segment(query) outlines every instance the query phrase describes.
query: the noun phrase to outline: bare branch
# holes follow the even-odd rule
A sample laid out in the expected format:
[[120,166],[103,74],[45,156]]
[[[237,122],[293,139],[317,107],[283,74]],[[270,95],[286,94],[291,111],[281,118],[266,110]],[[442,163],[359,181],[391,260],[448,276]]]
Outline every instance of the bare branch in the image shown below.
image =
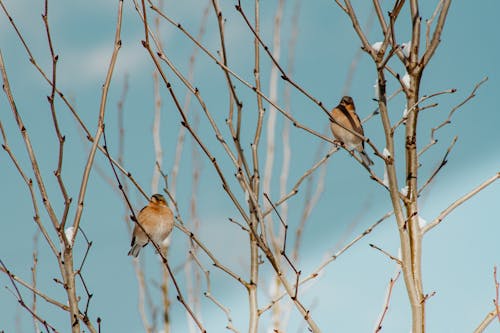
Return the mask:
[[[157,7],[153,6],[151,10],[154,10],[171,24],[182,31],[182,32],[206,54],[220,66],[222,70],[226,71],[239,81],[264,99],[264,100],[275,108],[293,124],[293,126],[303,130],[327,142],[334,143],[333,139],[324,135],[304,125],[298,121],[289,113],[277,105],[261,91],[259,90],[253,85],[249,83],[221,62],[198,41],[188,32],[184,28],[180,23],[177,23],[160,11]],[[359,133],[354,134],[363,138]],[[331,119],[328,110],[324,109],[328,114]],[[164,56],[164,52],[160,55]],[[376,149],[374,146],[371,147]],[[162,59],[165,60],[163,56]]]
[[[434,97],[444,94],[452,94],[456,92],[456,89],[452,88],[453,89],[449,89],[437,92],[430,95],[425,95],[420,98],[418,102],[413,105],[413,106],[406,110],[406,115],[402,115],[404,116],[393,126],[392,131],[395,131],[402,123],[406,122],[407,119],[411,112],[416,112],[416,111],[418,107],[418,111],[421,111],[425,109],[425,108],[429,108],[430,106],[424,107],[420,107],[419,105],[425,101]],[[431,108],[432,107],[437,106],[437,104],[431,104]]]
[[[154,331],[151,324],[150,324],[146,313],[145,306],[145,299],[151,306],[150,300],[150,296],[148,292],[147,285],[145,281],[143,269],[141,267],[139,262],[134,260],[133,263],[134,269],[138,282],[138,311],[144,328],[147,333],[153,333]],[[154,309],[151,310],[154,312]]]
[[345,9],[344,5],[341,4],[339,0],[335,0],[335,1],[342,10],[347,14],[348,14],[348,12],[346,8]]
[[[318,180],[317,178],[314,194],[312,190],[313,186],[313,178],[311,177],[308,178],[306,188],[306,193],[304,199],[304,205],[300,221],[295,233],[296,233],[295,241],[292,256],[293,260],[298,260],[299,252],[301,244],[303,232],[306,223],[313,209],[316,205],[322,194],[324,189],[324,182],[326,175],[327,168],[326,167],[327,163],[323,163],[320,167],[321,167],[320,173]],[[320,155],[323,148],[323,144],[319,144],[316,155]]]
[[388,287],[384,305],[382,313],[381,312],[380,318],[376,326],[375,333],[379,333],[382,329],[382,324],[385,317],[388,311],[393,288],[399,277],[402,271],[398,269],[395,275],[390,279]]
[[14,295],[17,299],[20,305],[30,313],[34,320],[38,321],[41,324],[46,328],[47,332],[49,331],[49,327],[53,332],[59,332],[43,318],[42,318],[33,311],[24,301],[15,281],[14,277],[15,277],[7,268],[1,259],[0,260],[0,265],[2,266],[0,269],[2,271],[8,275],[12,285],[13,285],[15,291]]
[[[276,109],[271,105],[268,112],[268,117],[266,127],[266,157],[265,162],[262,188],[264,193],[271,193],[271,188],[272,172],[274,163],[275,151],[276,112]],[[274,19],[273,32],[273,49],[272,53],[274,58],[280,60],[281,42],[281,22],[283,13],[284,1],[280,0],[276,12]],[[274,63],[271,68],[269,83],[269,98],[276,102],[278,91],[278,69]],[[270,209],[266,202],[264,202],[264,210]],[[273,228],[268,228],[271,233]]]
[[[32,275],[32,285],[35,290],[37,286],[37,277],[38,255],[38,233],[36,233],[33,238],[34,249],[32,254],[33,260],[33,265],[31,269]],[[37,295],[34,291],[33,293],[31,309],[35,315],[37,312]],[[39,325],[38,321],[34,319],[33,321],[34,327],[35,332],[40,332]]]
[[113,53],[112,53],[106,77],[103,88],[98,117],[96,134],[94,136],[94,141],[88,156],[86,165],[83,174],[79,192],[76,211],[73,224],[73,227],[75,231],[69,243],[73,244],[77,233],[83,211],[84,201],[90,173],[93,165],[95,154],[97,150],[99,141],[104,129],[104,117],[109,89],[117,58],[121,45],[121,30],[122,20],[123,0],[120,0],[119,3]]
[[496,309],[497,317],[500,324],[500,310],[499,297],[499,293],[500,285],[497,278],[497,266],[495,266],[494,269],[493,275],[494,279],[495,291],[495,295],[494,304]]
[[[361,239],[370,233],[379,225],[385,220],[394,214],[392,211],[387,213],[378,220],[363,232],[352,240],[339,250],[333,254],[328,256],[328,258],[321,263],[312,273],[303,279],[299,281],[298,285],[301,285],[318,277],[323,269],[345,252],[356,243]],[[283,293],[277,298],[273,300],[266,306],[259,310],[262,313],[268,310],[277,302],[287,295],[287,292]]]
[[142,225],[139,223],[134,210],[131,204],[127,194],[123,191],[123,187],[119,178],[116,170],[109,154],[106,137],[106,133],[104,130],[104,124],[103,127],[103,135],[105,152],[113,172],[119,188],[122,193],[125,200],[130,210],[132,219],[136,225],[140,227],[157,252],[160,257],[165,268],[168,272],[171,278],[175,288],[177,292],[177,300],[181,303],[192,318],[196,323],[199,328],[202,332],[206,332],[202,324],[195,315],[194,313],[183,297],[179,286],[177,281],[172,271],[165,255],[161,249],[160,245],[158,245],[144,229]]
[[426,20],[426,48],[428,49],[430,45],[430,35],[432,23],[433,23],[437,15],[441,9],[443,5],[444,0],[440,0],[436,6],[436,7],[431,17],[430,18]]
[[477,194],[500,178],[500,172],[497,172],[496,174],[460,198],[453,203],[447,208],[441,212],[439,216],[434,219],[433,221],[426,225],[422,229],[422,233],[424,234],[442,222],[447,215],[448,215],[459,206]]
[[[48,197],[47,191],[41,173],[36,155],[32,145],[30,137],[18,110],[11,91],[2,53],[0,52],[0,69],[3,80],[3,89],[6,95],[20,132],[21,134],[31,162],[32,167],[41,197],[53,226],[55,230],[59,230],[60,224],[55,212]],[[52,243],[51,247],[55,256],[57,256],[59,252],[53,243]],[[23,178],[27,184],[32,183],[25,175]],[[18,170],[21,170],[16,161],[15,163]],[[15,160],[11,154],[11,159]],[[46,239],[50,239],[47,234]],[[6,139],[4,134],[4,143]],[[38,214],[34,217],[38,218]]]
[[[258,114],[254,137],[251,147],[252,154],[253,170],[250,183],[251,187],[248,191],[250,197],[255,196],[257,200],[250,200],[249,205],[250,213],[250,223],[249,227],[252,232],[249,234],[250,252],[250,285],[248,289],[249,323],[248,333],[257,333],[259,324],[258,303],[257,294],[259,282],[259,250],[256,232],[259,223],[262,237],[263,240],[267,240],[267,232],[264,218],[258,218],[259,211],[257,202],[260,190],[260,168],[258,154],[258,149],[261,137],[265,110],[263,106],[263,101],[262,96],[256,94]],[[260,0],[254,0],[254,28],[252,29],[255,33],[254,44],[254,70],[253,70],[256,90],[262,91],[260,75],[261,75],[259,38],[260,30]],[[237,8],[242,6],[239,1]]]
[[[33,185],[33,180],[26,175],[21,166],[19,162],[16,158],[9,146],[5,132],[1,120],[0,123],[0,131],[2,135],[3,141],[2,148],[7,152],[9,156],[28,188],[30,194],[34,212],[34,216],[33,218],[39,229],[44,237],[45,240],[49,246],[54,256],[57,257],[59,252],[59,250],[54,243],[42,222],[40,218],[39,210]],[[0,55],[1,58],[1,52]]]
[[[420,156],[427,150],[432,146],[437,143],[437,139],[435,138],[435,134],[438,130],[447,125],[452,123],[451,122],[452,117],[456,111],[469,101],[476,96],[476,93],[480,86],[488,80],[488,77],[485,77],[475,85],[471,93],[461,102],[452,108],[449,113],[446,119],[442,123],[435,127],[431,129],[431,137],[430,141],[426,146],[422,148],[418,154]],[[453,89],[449,91],[453,93],[456,91]],[[428,97],[436,96],[436,94],[433,94]],[[441,93],[436,93],[439,94]]]
[[[177,185],[177,177],[180,167],[182,152],[184,145],[185,136],[186,128],[183,126],[179,126],[179,129],[177,137],[174,162],[171,170],[171,184],[170,188],[173,196],[175,197],[176,193]],[[192,82],[194,78],[196,59],[199,52],[199,48],[194,45],[191,55],[189,59],[189,66],[187,80],[190,82]],[[201,21],[200,26],[196,40],[202,40],[204,35],[205,35],[208,15],[209,13],[210,4],[207,4],[206,8],[204,9],[203,14]],[[192,98],[192,95],[189,91],[187,94],[186,92],[183,108],[187,113],[189,112]]]
[[358,20],[355,12],[349,0],[344,0],[345,6],[345,11],[350,18],[353,25],[353,27],[359,38],[362,43],[362,48],[374,59],[376,58],[376,54],[374,50],[365,35]]
[[[298,193],[300,186],[305,179],[306,179],[317,169],[331,157],[334,152],[338,151],[338,147],[334,147],[325,155],[301,176],[290,191],[290,192],[273,204],[278,207],[290,198]],[[268,215],[272,210],[271,208],[263,213],[264,216]]]
[[441,161],[434,171],[433,171],[431,175],[424,184],[418,191],[418,195],[420,195],[427,186],[433,181],[436,176],[442,169],[447,163],[448,161],[447,159],[449,154],[453,148],[458,138],[459,137],[455,136],[452,141]]
[[[53,123],[57,138],[59,142],[59,150],[57,168],[54,174],[56,176],[64,202],[64,211],[60,221],[61,221],[61,230],[64,230],[70,206],[72,200],[68,195],[64,182],[61,175],[62,171],[63,156],[65,137],[61,133],[56,113],[55,107],[57,67],[58,55],[55,54],[50,31],[48,17],[48,0],[45,0],[44,7],[44,12],[42,17],[44,24],[52,62],[52,79],[51,94],[47,98],[50,106]],[[63,240],[66,238],[63,235]]]
[[442,4],[438,20],[430,43],[421,59],[420,64],[421,66],[425,67],[432,57],[438,46],[441,40],[441,35],[445,22],[447,15],[451,2],[451,0],[441,0]]
[[489,312],[483,320],[473,332],[474,333],[480,333],[484,332],[484,331],[499,314],[495,306],[495,309]]
[[388,257],[392,260],[396,262],[399,266],[402,266],[402,264],[401,260],[395,257],[386,251],[377,246],[373,244],[369,244],[370,247],[375,249],[382,253]]
[[222,310],[226,316],[227,321],[228,323],[226,327],[229,330],[235,333],[238,333],[232,322],[231,313],[230,309],[225,306],[218,300],[213,296],[211,289],[210,271],[204,267],[195,252],[189,250],[189,253],[192,257],[194,261],[202,272],[204,272],[207,290],[202,294],[215,304],[218,308]]
[[[325,108],[324,103],[314,97],[301,86],[288,76],[282,67],[269,50],[269,48],[262,40],[257,31],[253,28],[241,6],[241,1],[239,0],[236,10],[241,14],[256,39],[262,46],[273,63],[280,72],[282,76],[282,79],[288,82],[301,93],[318,106],[326,115],[330,121],[338,125],[355,136],[360,138],[368,144],[374,150],[377,155],[381,156],[376,147],[370,140],[352,129],[345,126],[345,125],[338,122],[332,116],[329,110]],[[266,100],[286,117],[291,120],[291,118],[267,99]],[[324,138],[324,136],[318,135],[303,127],[303,129],[319,137]],[[253,91],[260,91],[257,86]],[[363,164],[360,159],[356,158],[360,164]],[[265,98],[260,93],[259,96]],[[293,126],[297,126],[295,121]],[[329,138],[325,141],[331,141]]]

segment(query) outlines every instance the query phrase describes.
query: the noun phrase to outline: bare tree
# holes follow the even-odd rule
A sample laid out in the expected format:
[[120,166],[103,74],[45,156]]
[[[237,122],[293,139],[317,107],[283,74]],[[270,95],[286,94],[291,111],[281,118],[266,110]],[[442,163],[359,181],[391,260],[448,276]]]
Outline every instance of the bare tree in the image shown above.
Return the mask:
[[[455,112],[472,99],[488,77],[471,86],[471,92],[449,109],[447,118],[432,127],[429,142],[418,126],[422,111],[439,107],[436,98],[457,92],[454,88],[423,94],[422,82],[430,61],[436,54],[452,1],[439,0],[424,25],[418,0],[397,0],[386,6],[374,0],[366,24],[360,23],[359,12],[348,0],[332,3],[350,22],[362,48],[354,55],[343,91],[348,95],[360,58],[369,60],[377,79],[374,111],[362,122],[378,125],[383,145],[345,127],[332,115],[329,103],[322,101],[314,87],[307,87],[295,73],[301,8],[307,4],[297,0],[291,6],[280,0],[271,14],[263,10],[260,0],[250,3],[238,1],[230,5],[213,0],[197,5],[190,13],[191,17],[176,17],[173,4],[148,0],[133,0],[128,17],[141,26],[142,59],[151,65],[152,98],[141,117],[151,119],[152,152],[150,191],[144,189],[145,178],[134,176],[126,159],[142,159],[127,152],[129,136],[136,130],[124,121],[133,77],[126,76],[117,99],[116,115],[110,116],[108,97],[112,85],[121,86],[113,76],[122,45],[123,0],[117,1],[114,44],[110,52],[96,119],[90,120],[59,85],[59,58],[49,15],[50,1],[45,0],[42,21],[51,65],[42,65],[23,33],[23,23],[14,19],[4,1],[0,0],[2,10],[31,64],[48,90],[47,104],[56,143],[47,139],[57,152],[54,158],[33,144],[32,133],[23,120],[31,115],[17,106],[20,97],[10,85],[17,73],[0,54],[0,68],[5,96],[26,151],[10,146],[10,137],[1,120],[2,146],[10,160],[9,166],[21,176],[30,199],[37,231],[32,256],[31,282],[17,275],[11,258],[0,256],[0,269],[8,279],[8,288],[33,321],[35,331],[101,332],[101,317],[89,315],[93,293],[90,289],[100,281],[89,280],[85,273],[93,242],[83,231],[94,223],[81,218],[92,208],[84,204],[88,187],[92,185],[91,172],[94,168],[124,206],[127,233],[137,223],[138,210],[154,192],[165,192],[176,218],[175,247],[170,243],[167,253],[148,235],[159,259],[152,273],[144,259],[131,261],[137,278],[138,310],[145,332],[173,332],[172,313],[179,308],[186,314],[186,332],[207,332],[207,307],[224,317],[223,327],[232,332],[285,332],[306,326],[310,332],[335,331],[335,324],[322,328],[316,310],[330,296],[322,294],[311,301],[307,292],[330,265],[389,218],[396,220],[390,227],[399,234],[400,254],[396,256],[379,244],[370,246],[396,263],[397,268],[390,280],[374,332],[381,332],[398,278],[402,275],[410,307],[412,332],[426,332],[426,304],[435,292],[426,292],[423,286],[422,259],[424,237],[458,207],[500,178],[499,171],[448,205],[437,217],[427,223],[420,212],[423,191],[429,188],[448,161],[448,157],[458,140],[455,136],[434,169],[422,172],[422,158],[437,144],[436,133],[452,122]],[[381,216],[365,216],[365,208],[351,221],[337,246],[312,266],[303,262],[305,228],[314,221],[313,213],[325,190],[328,161],[339,151],[365,172],[367,184],[372,180],[391,201],[391,210]],[[205,177],[221,187],[209,191],[229,204],[226,220],[207,238],[203,230],[207,222],[200,203]],[[384,166],[385,176],[378,175],[375,167],[367,166],[357,154],[332,138],[328,127],[333,122],[362,139],[371,155]],[[86,141],[86,158],[80,168],[66,169],[68,147],[65,135],[73,130],[61,118],[71,117]],[[46,262],[39,261],[40,243],[45,244],[59,270],[53,279],[65,294],[64,302],[52,289],[43,290],[37,281]],[[236,320],[234,304],[214,287],[214,275],[239,295],[246,294],[247,311],[244,320]],[[221,234],[242,238],[245,256],[237,265],[229,253],[221,253],[216,246]],[[234,32],[227,28],[228,18],[237,22],[240,32],[249,41],[244,60],[236,49]],[[500,320],[496,267],[494,307],[475,331],[482,332],[496,317]],[[40,299],[69,315],[69,320],[46,320],[47,312],[40,311]],[[179,57],[176,49],[164,41],[163,30],[175,36],[177,45],[189,45],[189,52]],[[395,115],[391,101],[395,96],[405,101],[405,113]],[[293,105],[300,98],[310,108],[306,116]],[[201,66],[211,66],[210,78],[197,79]],[[303,205],[298,218],[290,214],[290,202]],[[411,41],[402,44],[399,29],[410,31]],[[310,149],[308,159],[295,140],[302,140]],[[42,163],[56,166],[52,176],[39,167]],[[372,220],[357,235],[360,218]],[[175,133],[175,139],[165,143],[164,133]],[[226,103],[214,102],[214,93]],[[376,43],[368,40],[377,30]],[[84,246],[74,241],[81,234]],[[111,135],[117,128],[118,136]]]

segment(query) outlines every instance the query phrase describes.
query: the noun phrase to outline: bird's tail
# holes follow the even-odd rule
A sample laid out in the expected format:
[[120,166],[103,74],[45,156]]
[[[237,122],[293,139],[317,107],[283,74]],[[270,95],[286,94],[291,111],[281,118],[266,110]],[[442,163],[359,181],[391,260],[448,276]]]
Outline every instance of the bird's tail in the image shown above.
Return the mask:
[[137,257],[142,247],[139,244],[135,243],[135,245],[134,243],[128,253],[129,256]]
[[368,156],[364,150],[363,149],[360,153],[361,158],[363,162],[366,166],[370,166],[374,164],[373,162]]

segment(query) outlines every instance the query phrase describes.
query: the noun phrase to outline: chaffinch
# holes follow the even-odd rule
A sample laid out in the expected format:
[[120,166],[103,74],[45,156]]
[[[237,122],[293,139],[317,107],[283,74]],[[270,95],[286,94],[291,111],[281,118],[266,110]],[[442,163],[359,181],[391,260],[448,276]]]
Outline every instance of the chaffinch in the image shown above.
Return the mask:
[[[332,110],[331,114],[334,120],[345,127],[363,136],[364,136],[364,133],[361,122],[355,111],[355,106],[353,100],[350,96],[344,96],[336,107]],[[339,125],[332,122],[331,125],[331,130],[336,140],[341,141],[347,149],[354,149],[358,151],[364,164],[367,166],[373,165],[373,163],[364,150],[364,141],[359,137],[343,128]]]
[[147,205],[141,210],[137,216],[137,223],[141,225],[143,228],[136,224],[133,231],[131,244],[131,248],[128,254],[134,257],[137,257],[142,247],[148,244],[149,240],[145,232],[149,235],[154,242],[158,245],[163,253],[165,250],[165,241],[172,231],[174,224],[174,219],[172,211],[168,206],[164,197],[160,194],[154,194]]

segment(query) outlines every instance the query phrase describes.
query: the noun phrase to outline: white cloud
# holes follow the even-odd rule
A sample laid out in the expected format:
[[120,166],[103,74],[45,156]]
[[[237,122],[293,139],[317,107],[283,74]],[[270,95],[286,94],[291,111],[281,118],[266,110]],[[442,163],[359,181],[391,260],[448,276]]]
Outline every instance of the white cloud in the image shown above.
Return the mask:
[[[62,54],[61,58],[63,62],[59,71],[62,83],[74,87],[75,83],[78,86],[97,83],[102,84],[104,82],[113,51],[113,41],[104,43],[86,49],[82,44],[82,49],[73,50]],[[125,71],[130,74],[140,71],[149,61],[148,56],[144,48],[140,45],[134,46],[129,44],[123,46],[119,51],[115,69],[115,73],[121,71]]]

